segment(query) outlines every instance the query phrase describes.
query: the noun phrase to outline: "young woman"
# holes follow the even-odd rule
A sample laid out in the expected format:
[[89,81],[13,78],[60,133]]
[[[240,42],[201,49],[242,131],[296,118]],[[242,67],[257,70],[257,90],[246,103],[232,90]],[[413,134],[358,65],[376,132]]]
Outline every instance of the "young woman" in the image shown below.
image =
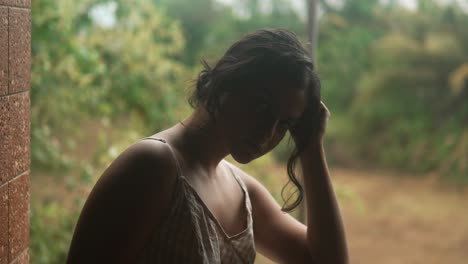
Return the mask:
[[[320,99],[320,85],[309,54],[292,32],[282,29],[262,29],[247,35],[231,46],[213,68],[204,63],[205,69],[200,73],[190,102],[194,109],[193,113],[180,123],[131,145],[107,168],[93,189],[84,207],[76,227],[68,257],[68,263],[201,263],[206,264],[227,263],[254,263],[256,251],[279,263],[306,263],[337,264],[348,263],[347,251],[343,226],[330,180],[322,144],[329,112]],[[299,191],[299,198],[289,207],[281,208],[263,185],[254,178],[224,159],[229,154],[239,163],[245,164],[271,151],[281,140],[289,129],[296,146],[288,162],[288,175]],[[302,224],[286,213],[298,206],[304,196],[307,208],[307,225]],[[303,176],[303,187],[298,181],[294,172],[294,163],[300,160]]]

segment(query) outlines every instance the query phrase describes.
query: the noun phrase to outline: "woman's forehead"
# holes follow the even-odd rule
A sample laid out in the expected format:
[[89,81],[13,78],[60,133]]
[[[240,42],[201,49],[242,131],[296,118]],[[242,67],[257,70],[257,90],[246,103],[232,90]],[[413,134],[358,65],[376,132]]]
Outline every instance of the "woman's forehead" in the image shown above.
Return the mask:
[[257,89],[254,93],[254,95],[260,96],[268,101],[275,110],[282,116],[289,118],[296,118],[300,117],[305,108],[306,102],[306,89],[302,89],[298,87],[294,87],[278,85],[271,85],[273,86],[266,87],[262,89]]

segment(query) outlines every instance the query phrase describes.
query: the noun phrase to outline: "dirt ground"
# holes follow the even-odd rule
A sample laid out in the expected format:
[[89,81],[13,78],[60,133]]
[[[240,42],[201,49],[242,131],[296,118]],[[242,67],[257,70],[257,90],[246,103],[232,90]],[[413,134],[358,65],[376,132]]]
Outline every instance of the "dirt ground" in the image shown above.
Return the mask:
[[[332,169],[331,173],[334,186],[337,193],[346,232],[351,264],[468,264],[468,190],[458,191],[446,186],[441,186],[436,180],[436,175],[420,178],[410,177],[396,173],[377,171],[367,171],[343,169]],[[272,263],[259,255],[256,262],[260,264]]]

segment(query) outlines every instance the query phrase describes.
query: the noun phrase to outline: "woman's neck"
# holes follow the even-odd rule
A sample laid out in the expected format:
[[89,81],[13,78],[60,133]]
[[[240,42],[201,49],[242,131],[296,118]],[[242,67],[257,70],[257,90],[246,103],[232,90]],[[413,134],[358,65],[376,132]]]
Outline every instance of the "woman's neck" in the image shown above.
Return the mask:
[[223,136],[216,124],[204,109],[200,108],[194,111],[190,116],[172,128],[176,131],[174,137],[174,141],[173,143],[183,157],[185,166],[193,168],[198,168],[207,172],[207,175],[215,175],[216,168],[222,159],[229,154],[229,150],[228,143]]

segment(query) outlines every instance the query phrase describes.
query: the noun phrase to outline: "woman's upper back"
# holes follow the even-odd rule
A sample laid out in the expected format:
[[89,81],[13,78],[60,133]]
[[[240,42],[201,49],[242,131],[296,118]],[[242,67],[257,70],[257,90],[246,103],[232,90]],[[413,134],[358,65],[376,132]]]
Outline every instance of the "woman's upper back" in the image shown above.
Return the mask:
[[250,200],[246,189],[241,180],[239,183],[245,192],[245,203],[249,211],[248,228],[235,236],[229,237],[197,193],[180,173],[175,156],[168,144],[154,140],[143,140],[131,146],[109,166],[94,188],[86,203],[76,228],[69,254],[68,263],[76,263],[102,261],[120,263],[134,262],[134,256],[141,256],[140,263],[253,263],[255,257]]

